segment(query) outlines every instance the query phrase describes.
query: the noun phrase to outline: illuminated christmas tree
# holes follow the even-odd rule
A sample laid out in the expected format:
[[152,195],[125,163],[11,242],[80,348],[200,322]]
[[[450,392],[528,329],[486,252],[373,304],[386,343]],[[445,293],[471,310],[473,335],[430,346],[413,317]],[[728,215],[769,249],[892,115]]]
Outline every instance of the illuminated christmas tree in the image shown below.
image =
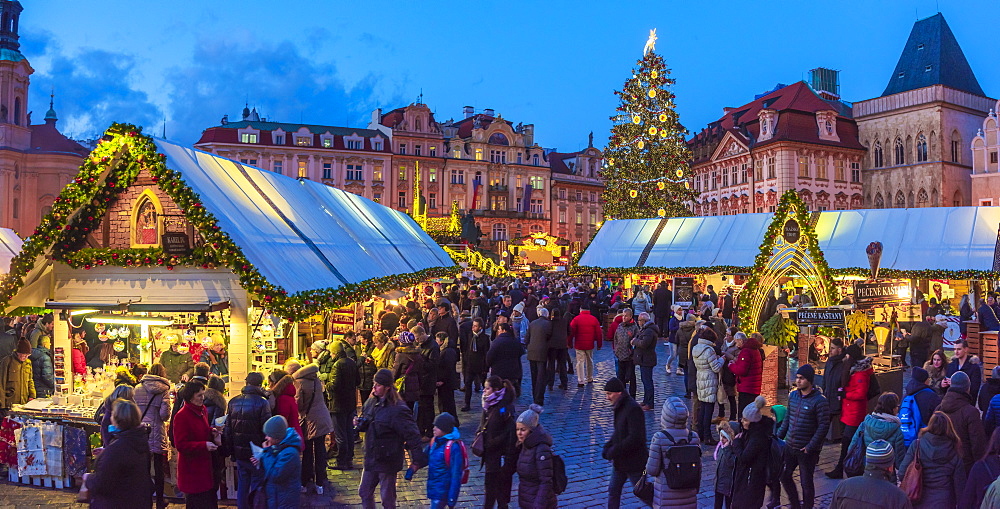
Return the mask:
[[654,52],[656,37],[654,28],[646,44],[643,57],[639,60],[631,78],[625,83],[622,91],[616,91],[621,103],[612,119],[614,124],[605,153],[605,166],[602,173],[606,186],[603,196],[605,202],[604,212],[608,219],[623,219],[688,216],[692,214],[686,205],[696,197],[688,182],[691,174],[688,164],[691,156],[684,137],[686,133],[675,110],[674,95],[669,89],[674,83],[662,57]]

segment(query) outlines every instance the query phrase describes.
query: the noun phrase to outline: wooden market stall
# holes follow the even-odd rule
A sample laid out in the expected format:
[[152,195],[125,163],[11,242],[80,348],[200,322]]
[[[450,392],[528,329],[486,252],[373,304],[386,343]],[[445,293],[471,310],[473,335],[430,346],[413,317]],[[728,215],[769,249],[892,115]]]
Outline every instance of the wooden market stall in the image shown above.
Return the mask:
[[[454,262],[409,216],[354,194],[304,179],[295,179],[145,135],[134,126],[114,124],[85,161],[76,179],[64,189],[38,227],[10,261],[10,272],[0,283],[0,307],[7,311],[46,307],[59,313],[54,332],[57,384],[65,395],[89,389],[74,382],[70,361],[69,323],[113,324],[128,339],[123,357],[153,361],[168,347],[166,335],[188,332],[222,338],[229,354],[230,394],[238,393],[250,368],[281,360],[294,349],[281,346],[285,335],[273,332],[284,324],[310,320],[394,289],[407,287],[429,278],[456,274]],[[7,236],[0,235],[0,262],[4,261]],[[269,336],[258,334],[263,328],[273,331]]]

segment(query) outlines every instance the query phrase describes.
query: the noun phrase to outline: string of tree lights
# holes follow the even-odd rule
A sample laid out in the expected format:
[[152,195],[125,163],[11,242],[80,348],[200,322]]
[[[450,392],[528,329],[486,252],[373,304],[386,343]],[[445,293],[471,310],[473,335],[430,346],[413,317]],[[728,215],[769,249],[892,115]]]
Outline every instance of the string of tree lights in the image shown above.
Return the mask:
[[605,164],[601,174],[606,184],[603,194],[605,216],[611,219],[624,219],[691,216],[691,211],[684,205],[696,198],[689,181],[692,175],[688,163],[691,157],[685,138],[686,133],[675,110],[675,96],[669,89],[675,83],[662,57],[654,51],[656,38],[654,30],[631,78],[626,81],[621,91],[614,91],[621,101],[611,119],[614,125],[605,152]]

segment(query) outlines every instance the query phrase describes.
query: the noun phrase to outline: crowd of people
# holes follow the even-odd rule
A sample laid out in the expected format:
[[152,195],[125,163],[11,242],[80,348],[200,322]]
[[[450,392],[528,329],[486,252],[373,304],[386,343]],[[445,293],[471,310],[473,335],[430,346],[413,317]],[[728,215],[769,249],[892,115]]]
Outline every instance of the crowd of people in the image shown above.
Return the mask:
[[[190,356],[171,347],[157,364],[121,375],[101,417],[103,443],[94,472],[84,480],[94,506],[164,507],[168,454],[177,450],[177,485],[189,507],[216,507],[226,457],[235,463],[238,507],[298,507],[301,495],[330,489],[326,469],[363,469],[357,491],[365,508],[397,507],[396,484],[401,471],[407,480],[426,467],[426,497],[430,507],[454,507],[470,472],[469,457],[479,457],[484,489],[484,507],[509,507],[515,474],[519,507],[555,508],[568,480],[555,441],[543,423],[545,401],[570,390],[571,376],[580,388],[595,383],[593,351],[610,344],[617,376],[600,382],[613,414],[613,433],[600,451],[610,468],[607,507],[614,508],[633,493],[655,507],[696,507],[702,483],[702,458],[709,453],[715,460],[715,507],[754,508],[779,506],[783,492],[792,508],[815,506],[815,469],[823,447],[839,447],[839,464],[825,476],[842,480],[833,496],[833,507],[979,507],[983,500],[1000,500],[1000,386],[1000,369],[983,384],[982,365],[961,340],[950,358],[938,349],[912,371],[903,395],[881,391],[863,343],[832,338],[820,385],[812,363],[796,367],[787,405],[770,405],[761,394],[765,356],[761,334],[740,330],[731,291],[719,296],[710,285],[691,307],[676,306],[667,283],[625,292],[586,278],[542,278],[462,281],[450,286],[428,285],[410,299],[380,311],[370,329],[311,344],[306,359],[291,359],[270,373],[249,373],[239,394],[226,401],[224,375],[229,375],[223,349],[207,349],[208,362],[193,363]],[[4,407],[45,393],[32,360],[51,346],[51,319],[42,318],[0,363]],[[684,377],[684,392],[667,396],[659,409],[659,430],[647,435],[645,412],[655,411],[653,370],[665,364],[667,375]],[[475,435],[461,436],[458,424],[466,420],[477,422]],[[522,396],[524,359],[532,391]],[[831,425],[841,444],[828,445]],[[660,344],[665,345],[666,359],[656,356]],[[923,360],[911,350],[911,364]],[[361,460],[353,455],[361,442]]]

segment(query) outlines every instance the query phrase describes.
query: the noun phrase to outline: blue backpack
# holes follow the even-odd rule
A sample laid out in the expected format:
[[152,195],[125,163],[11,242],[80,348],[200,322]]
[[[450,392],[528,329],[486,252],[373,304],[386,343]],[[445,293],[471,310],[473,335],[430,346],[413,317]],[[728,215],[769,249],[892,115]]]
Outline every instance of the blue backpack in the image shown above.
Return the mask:
[[[901,422],[901,430],[904,440],[904,444],[908,447],[917,437],[922,425],[922,417],[918,406],[915,397],[915,393],[905,397],[902,401],[898,416]],[[929,390],[927,387],[921,390]]]

